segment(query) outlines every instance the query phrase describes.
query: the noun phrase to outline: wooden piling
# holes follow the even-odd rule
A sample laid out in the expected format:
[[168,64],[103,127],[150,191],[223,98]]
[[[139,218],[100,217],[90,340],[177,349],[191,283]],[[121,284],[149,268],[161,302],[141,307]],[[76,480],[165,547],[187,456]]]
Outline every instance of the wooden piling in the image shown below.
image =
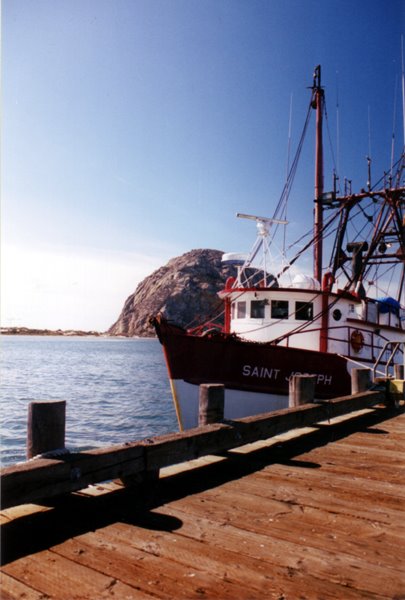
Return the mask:
[[66,401],[34,401],[29,404],[28,415],[27,440],[27,458],[29,459],[44,453],[56,450],[63,449],[65,444],[65,425]]
[[351,372],[351,389],[353,394],[360,393],[366,391],[371,388],[372,382],[371,374],[371,370],[367,368],[353,368]]
[[394,367],[394,377],[395,379],[404,380],[404,369],[405,369],[404,365],[400,364],[395,364]]
[[289,384],[289,408],[300,406],[300,405],[314,402],[315,379],[316,377],[312,375],[294,375],[290,377]]
[[91,449],[85,452],[71,453],[61,459],[57,457],[45,457],[1,469],[0,476],[1,502],[3,508],[34,502],[83,489],[88,485],[119,478],[127,480],[127,475],[135,482],[132,477],[141,473],[141,480],[147,480],[151,477],[144,471],[150,472],[153,479],[153,471],[208,455],[223,453],[233,449],[278,435],[296,428],[309,427],[325,419],[325,414],[330,419],[384,403],[388,392],[382,388],[367,391],[360,394],[341,397],[328,401],[327,414],[323,405],[314,403],[294,408],[288,408],[223,423],[218,423],[174,434],[163,435],[155,438],[126,443],[111,447]]
[[199,426],[203,426],[212,423],[216,423],[222,421],[224,417],[224,384],[201,384],[199,388]]

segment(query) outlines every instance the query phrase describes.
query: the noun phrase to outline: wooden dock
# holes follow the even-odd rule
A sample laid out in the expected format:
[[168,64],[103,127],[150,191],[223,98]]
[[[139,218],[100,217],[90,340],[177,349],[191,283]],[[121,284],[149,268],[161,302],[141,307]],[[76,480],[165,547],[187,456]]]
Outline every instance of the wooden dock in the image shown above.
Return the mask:
[[23,598],[27,600],[64,599],[189,599],[193,598],[243,600],[351,599],[363,598],[399,600],[405,598],[405,459],[404,412],[377,407],[340,417],[190,462],[161,469],[159,479],[131,489],[118,482],[105,483],[36,504],[23,504],[2,511],[2,541],[1,600]]

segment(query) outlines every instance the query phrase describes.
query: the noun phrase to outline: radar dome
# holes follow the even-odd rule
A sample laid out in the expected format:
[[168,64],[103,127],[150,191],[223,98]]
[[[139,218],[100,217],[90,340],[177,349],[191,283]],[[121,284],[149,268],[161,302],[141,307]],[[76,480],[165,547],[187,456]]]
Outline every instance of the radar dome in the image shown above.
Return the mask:
[[295,276],[292,282],[291,287],[298,289],[319,290],[320,286],[319,282],[311,276],[300,273]]

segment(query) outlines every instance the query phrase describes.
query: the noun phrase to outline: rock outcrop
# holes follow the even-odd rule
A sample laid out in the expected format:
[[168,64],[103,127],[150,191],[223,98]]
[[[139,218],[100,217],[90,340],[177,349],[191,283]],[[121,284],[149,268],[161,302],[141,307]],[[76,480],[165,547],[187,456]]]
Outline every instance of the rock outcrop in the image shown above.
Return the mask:
[[118,319],[107,332],[111,335],[134,336],[154,336],[154,331],[148,320],[160,312],[168,319],[184,327],[191,327],[212,318],[222,311],[222,303],[216,293],[223,288],[227,278],[235,275],[235,267],[225,266],[221,263],[222,251],[207,249],[197,249],[172,259],[165,265],[144,279],[137,287],[134,293],[129,296]]

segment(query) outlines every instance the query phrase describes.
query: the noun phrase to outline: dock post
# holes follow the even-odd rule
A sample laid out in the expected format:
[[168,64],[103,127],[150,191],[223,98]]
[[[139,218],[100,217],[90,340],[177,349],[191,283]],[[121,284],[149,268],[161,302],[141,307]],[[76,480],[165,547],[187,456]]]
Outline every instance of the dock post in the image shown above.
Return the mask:
[[394,367],[394,378],[396,379],[403,380],[404,378],[404,365],[400,364],[395,364]]
[[314,398],[315,382],[316,376],[312,375],[292,375],[289,380],[289,408],[300,406],[300,405],[314,402]]
[[224,417],[224,393],[225,389],[223,384],[200,384],[199,389],[199,426],[203,426],[208,424],[222,421]]
[[27,442],[27,458],[29,459],[44,453],[65,448],[65,425],[66,401],[62,401],[34,401],[29,404],[28,413]]
[[371,370],[367,368],[353,368],[351,371],[351,388],[352,394],[354,394],[366,391],[371,388],[372,384]]

